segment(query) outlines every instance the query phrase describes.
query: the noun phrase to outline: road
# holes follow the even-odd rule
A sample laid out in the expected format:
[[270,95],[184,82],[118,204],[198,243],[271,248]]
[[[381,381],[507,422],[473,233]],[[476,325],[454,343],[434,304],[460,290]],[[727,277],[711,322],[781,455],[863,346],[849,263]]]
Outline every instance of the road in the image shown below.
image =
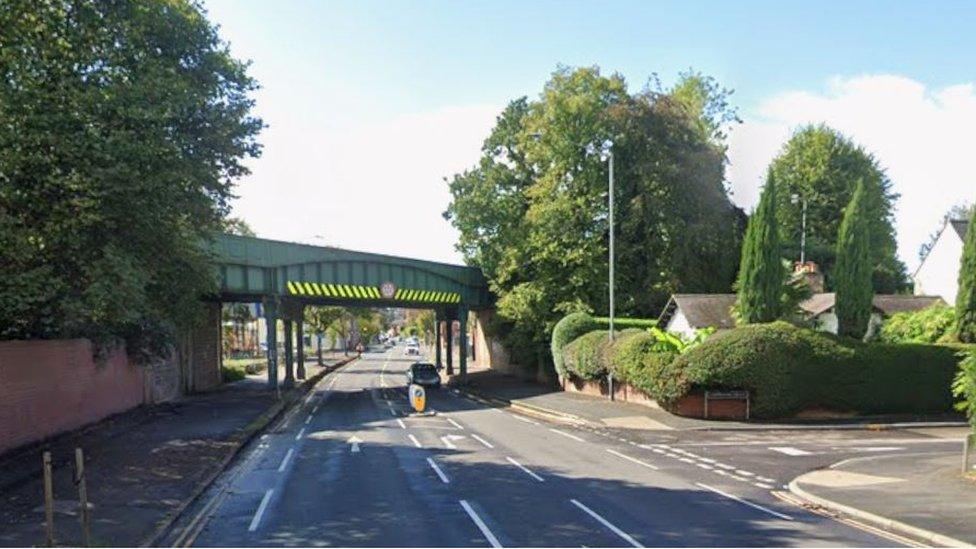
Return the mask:
[[206,494],[180,542],[203,546],[606,546],[891,546],[898,541],[813,513],[778,497],[785,479],[771,473],[782,469],[774,455],[803,459],[818,455],[790,444],[747,444],[713,435],[711,439],[686,442],[676,438],[645,443],[519,415],[478,403],[445,389],[429,391],[429,407],[437,413],[426,416],[410,415],[402,372],[412,361],[398,349],[369,354],[324,378],[309,397],[293,414],[249,449],[241,461]]

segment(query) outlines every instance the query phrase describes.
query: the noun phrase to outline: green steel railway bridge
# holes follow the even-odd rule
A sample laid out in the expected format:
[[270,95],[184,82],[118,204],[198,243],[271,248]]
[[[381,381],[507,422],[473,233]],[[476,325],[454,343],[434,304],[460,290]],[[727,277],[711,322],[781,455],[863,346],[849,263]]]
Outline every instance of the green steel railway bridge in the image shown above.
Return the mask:
[[[267,323],[268,359],[268,382],[270,387],[278,386],[277,325],[278,320],[284,321],[285,385],[292,384],[292,331],[296,329],[298,341],[302,341],[303,308],[308,305],[330,305],[432,309],[436,313],[435,340],[441,342],[441,323],[459,322],[459,372],[463,377],[467,372],[467,312],[490,309],[494,303],[485,278],[478,268],[320,246],[225,234],[220,234],[212,241],[212,249],[219,275],[219,301],[261,303]],[[297,345],[297,377],[304,378],[304,345]],[[454,374],[452,352],[446,352],[447,374]],[[452,348],[452,329],[447,329],[445,335],[447,350]],[[439,343],[436,347],[436,363],[441,366],[441,347]]]

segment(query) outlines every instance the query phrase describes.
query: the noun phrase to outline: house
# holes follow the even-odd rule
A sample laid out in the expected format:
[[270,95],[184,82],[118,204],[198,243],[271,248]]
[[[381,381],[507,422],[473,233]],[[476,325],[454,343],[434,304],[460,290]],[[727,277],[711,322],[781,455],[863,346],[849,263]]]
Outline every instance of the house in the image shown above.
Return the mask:
[[[658,320],[658,325],[663,326],[666,331],[688,338],[694,337],[697,331],[704,328],[729,329],[735,327],[735,321],[731,311],[738,297],[734,294],[675,294],[670,299]],[[869,328],[869,335],[874,333],[880,325],[883,319],[898,312],[922,310],[937,303],[945,303],[939,296],[889,295],[875,295],[873,301],[873,310]],[[800,304],[800,308],[811,321],[816,329],[836,334],[838,326],[835,311],[835,293],[821,293],[814,294]]]
[[919,295],[940,295],[949,303],[955,303],[958,287],[958,278],[963,250],[963,245],[969,222],[965,220],[953,220],[947,219],[937,235],[932,245],[922,258],[921,263],[912,276],[914,283],[914,294]]
[[679,335],[687,339],[694,337],[697,331],[704,328],[729,329],[735,327],[735,321],[732,315],[731,310],[736,301],[736,294],[674,294],[669,300],[658,320],[658,326],[663,326],[666,331]]

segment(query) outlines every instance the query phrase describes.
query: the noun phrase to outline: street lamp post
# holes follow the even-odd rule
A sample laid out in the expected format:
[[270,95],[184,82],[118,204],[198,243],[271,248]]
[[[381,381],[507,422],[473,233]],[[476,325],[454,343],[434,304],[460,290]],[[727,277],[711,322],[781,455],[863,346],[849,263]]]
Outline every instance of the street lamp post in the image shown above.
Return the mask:
[[800,264],[805,265],[805,236],[807,212],[807,201],[805,197],[801,197],[798,193],[791,196],[791,201],[794,205],[802,201],[801,232],[800,255]]
[[[609,255],[608,259],[609,267],[609,341],[612,345],[614,339],[614,325],[615,303],[614,295],[615,245],[614,202],[614,167],[613,144],[612,140],[605,140],[600,147],[600,159],[608,162],[609,182],[608,202],[609,210]],[[607,374],[609,398],[614,401],[613,374],[612,368]],[[593,150],[591,145],[588,149]]]

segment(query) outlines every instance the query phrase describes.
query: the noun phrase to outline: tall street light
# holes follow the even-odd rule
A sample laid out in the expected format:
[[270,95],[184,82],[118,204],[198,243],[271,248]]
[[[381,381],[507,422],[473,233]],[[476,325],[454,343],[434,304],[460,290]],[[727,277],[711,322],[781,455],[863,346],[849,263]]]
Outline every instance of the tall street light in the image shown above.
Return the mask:
[[801,239],[800,250],[800,264],[805,265],[805,236],[807,212],[807,201],[805,197],[802,197],[797,193],[791,195],[791,201],[794,205],[802,201]]
[[[613,141],[608,139],[600,145],[599,150],[601,161],[607,161],[609,170],[609,191],[608,195],[609,209],[609,255],[608,260],[609,268],[609,341],[612,345],[614,338],[614,288],[615,246],[614,203],[614,170]],[[612,368],[608,372],[608,387],[610,399],[614,400],[613,373]],[[588,148],[588,152],[596,152],[592,145]]]

